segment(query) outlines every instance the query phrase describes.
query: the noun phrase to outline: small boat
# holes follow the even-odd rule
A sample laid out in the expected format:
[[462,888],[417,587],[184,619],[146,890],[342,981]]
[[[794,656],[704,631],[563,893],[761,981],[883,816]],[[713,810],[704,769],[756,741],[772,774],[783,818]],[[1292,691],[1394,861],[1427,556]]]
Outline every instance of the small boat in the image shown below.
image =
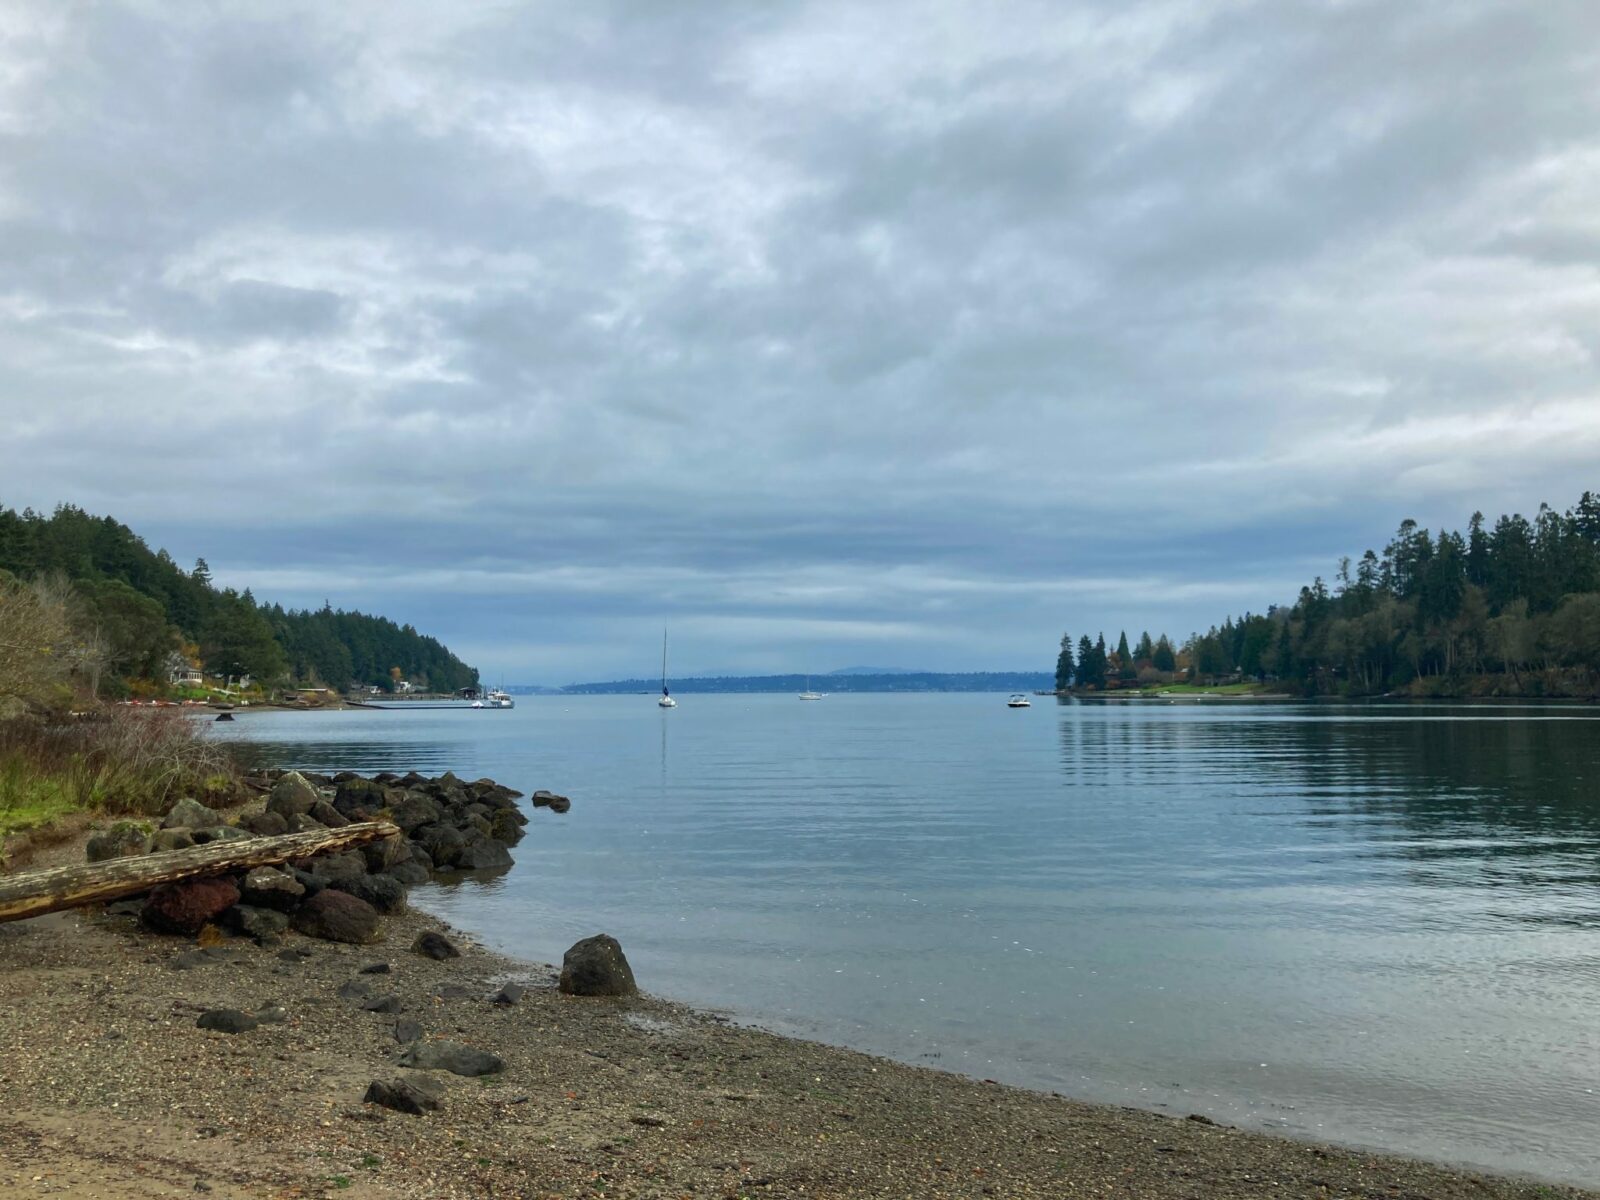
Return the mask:
[[667,635],[664,628],[663,637],[662,678],[662,687],[661,694],[657,701],[658,706],[662,708],[675,708],[678,704],[670,695],[667,683]]
[[1020,694],[1014,694],[1007,700],[1007,706],[1011,708],[1026,708],[1031,707],[1031,702],[1026,695]]
[[799,694],[798,698],[803,701],[813,701],[823,699],[825,694],[820,694],[810,690],[809,675],[806,678],[806,686],[804,691]]
[[514,699],[502,688],[489,691],[486,697],[485,706],[490,708],[509,709],[516,707]]

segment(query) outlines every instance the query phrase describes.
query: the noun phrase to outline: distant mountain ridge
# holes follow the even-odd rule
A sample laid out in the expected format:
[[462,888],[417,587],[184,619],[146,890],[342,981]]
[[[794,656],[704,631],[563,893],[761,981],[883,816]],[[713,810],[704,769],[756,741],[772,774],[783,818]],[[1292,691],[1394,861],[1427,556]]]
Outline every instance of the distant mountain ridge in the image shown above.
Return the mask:
[[[1053,677],[1045,672],[978,672],[955,673],[905,672],[862,674],[833,673],[809,677],[814,688],[819,679],[826,679],[823,689],[838,693],[896,692],[1009,692],[1053,689]],[[669,681],[672,692],[680,694],[743,693],[775,693],[800,692],[809,678],[802,674],[779,675],[690,677]],[[659,679],[631,679],[600,682],[571,684],[561,689],[564,694],[621,694],[650,692],[660,689]]]

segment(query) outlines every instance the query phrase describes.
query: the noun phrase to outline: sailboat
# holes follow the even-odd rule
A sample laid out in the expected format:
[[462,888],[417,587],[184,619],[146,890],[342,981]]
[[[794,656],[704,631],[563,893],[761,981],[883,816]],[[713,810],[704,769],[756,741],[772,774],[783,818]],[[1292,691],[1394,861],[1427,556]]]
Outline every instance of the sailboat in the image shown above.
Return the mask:
[[811,690],[809,679],[810,678],[807,674],[805,690],[799,694],[799,699],[803,701],[812,701],[824,698],[823,694],[817,693]]
[[663,637],[662,683],[662,691],[657,703],[660,708],[673,708],[677,706],[677,702],[670,696],[667,683],[667,635],[664,628]]

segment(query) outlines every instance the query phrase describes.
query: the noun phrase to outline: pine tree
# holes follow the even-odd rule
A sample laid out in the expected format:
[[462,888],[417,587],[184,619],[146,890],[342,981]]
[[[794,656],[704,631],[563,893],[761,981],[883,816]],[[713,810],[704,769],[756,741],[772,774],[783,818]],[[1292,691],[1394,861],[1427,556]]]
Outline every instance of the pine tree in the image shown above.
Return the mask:
[[1055,674],[1055,686],[1057,691],[1066,691],[1072,684],[1076,668],[1073,656],[1070,634],[1064,633],[1061,639]]

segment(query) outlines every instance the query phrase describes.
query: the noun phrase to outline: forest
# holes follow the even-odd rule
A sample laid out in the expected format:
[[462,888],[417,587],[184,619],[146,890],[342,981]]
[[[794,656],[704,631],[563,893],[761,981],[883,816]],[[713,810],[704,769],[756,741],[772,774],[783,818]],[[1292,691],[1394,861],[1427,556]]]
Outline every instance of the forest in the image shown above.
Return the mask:
[[1147,633],[1131,651],[1124,634],[1114,652],[1099,641],[1063,639],[1056,674],[1057,686],[1093,690],[1180,677],[1204,684],[1240,679],[1274,683],[1278,689],[1305,695],[1345,694],[1589,696],[1600,686],[1600,496],[1587,492],[1564,513],[1542,504],[1532,521],[1519,514],[1501,515],[1490,526],[1481,512],[1473,513],[1464,532],[1443,530],[1436,535],[1408,518],[1380,553],[1369,548],[1359,559],[1340,561],[1331,586],[1320,576],[1302,588],[1293,604],[1227,618],[1174,651],[1166,637],[1152,644]]
[[215,587],[203,558],[184,571],[165,550],[152,551],[141,538],[109,516],[99,517],[65,504],[49,515],[0,508],[0,603],[54,606],[64,612],[73,631],[71,655],[85,665],[96,693],[116,696],[144,684],[164,684],[172,664],[188,663],[220,678],[247,674],[265,684],[293,681],[342,689],[352,683],[386,688],[403,679],[443,692],[475,685],[478,675],[437,640],[383,617],[332,609],[294,610],[258,602],[250,591]]

